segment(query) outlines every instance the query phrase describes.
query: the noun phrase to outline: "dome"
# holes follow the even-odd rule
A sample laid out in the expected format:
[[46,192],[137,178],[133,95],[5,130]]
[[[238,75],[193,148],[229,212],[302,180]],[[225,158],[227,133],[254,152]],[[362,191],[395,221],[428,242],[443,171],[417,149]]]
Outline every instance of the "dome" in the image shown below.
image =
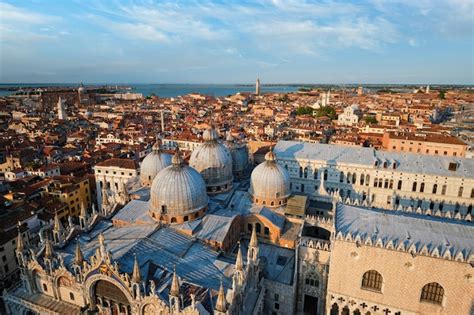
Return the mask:
[[181,223],[192,220],[202,215],[207,208],[208,200],[205,183],[201,175],[194,169],[184,164],[178,150],[172,159],[172,165],[167,167],[159,172],[155,177],[151,186],[150,207],[150,212],[153,218],[169,223]]
[[248,150],[246,145],[241,145],[234,143],[234,139],[230,133],[228,133],[226,139],[225,146],[230,150],[232,158],[232,170],[234,178],[241,178],[246,174],[244,174],[248,166]]
[[232,157],[229,149],[217,140],[217,133],[213,127],[204,132],[203,137],[205,141],[192,152],[190,159],[190,166],[191,166],[201,173],[205,181],[208,193],[218,193],[231,189],[233,180],[232,169]]
[[161,152],[158,141],[153,145],[152,152],[147,155],[144,159],[141,165],[140,174],[140,180],[143,186],[150,186],[158,172],[170,165],[171,165],[171,155]]
[[275,207],[286,204],[287,198],[291,195],[290,186],[290,177],[287,170],[276,162],[276,156],[271,149],[265,156],[266,161],[258,165],[252,172],[251,177],[249,193],[252,195],[253,201],[257,204]]

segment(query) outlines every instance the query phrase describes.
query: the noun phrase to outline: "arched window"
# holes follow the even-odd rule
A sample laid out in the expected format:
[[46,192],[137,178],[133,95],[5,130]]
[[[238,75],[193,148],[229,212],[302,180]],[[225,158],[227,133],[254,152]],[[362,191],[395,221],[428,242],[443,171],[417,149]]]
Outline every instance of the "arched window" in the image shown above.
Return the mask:
[[356,182],[357,176],[356,178],[356,173],[353,173],[352,176],[352,184],[355,184]]
[[74,294],[71,292],[70,293],[70,300],[75,300]]
[[415,192],[416,192],[417,186],[417,182],[414,182],[412,186],[412,191]]
[[303,174],[304,176],[302,177],[307,178],[308,174],[308,168],[306,167],[305,166]]
[[389,185],[389,189],[393,189],[393,183],[394,183],[392,179],[391,178]]
[[264,227],[264,234],[268,236],[270,233],[270,231],[268,227]]
[[362,283],[361,287],[364,289],[374,290],[379,291],[381,291],[383,278],[382,278],[381,274],[374,270],[370,270],[370,271],[365,272],[362,279]]
[[47,292],[48,290],[48,288],[46,284],[44,282],[43,285],[43,291]]
[[364,182],[365,176],[363,173],[360,177],[360,185],[364,185]]
[[425,183],[424,182],[420,184],[420,192],[422,192],[423,194],[425,187]]
[[313,174],[314,179],[317,179],[318,177],[318,170],[316,169],[314,169]]
[[365,182],[366,180],[366,186],[369,186],[370,179],[370,175],[367,174],[366,177]]
[[339,308],[337,304],[338,303],[334,303],[331,308],[330,315],[339,315]]
[[186,222],[190,219],[189,218],[188,216],[184,216],[184,220],[183,218],[184,222]]
[[260,223],[256,223],[256,231],[257,233],[261,233],[261,224]]
[[397,189],[400,190],[401,190],[402,186],[402,182],[403,181],[399,180],[397,185]]
[[328,176],[328,171],[326,170],[324,170],[324,180],[327,180]]
[[303,177],[303,169],[301,166],[299,169],[299,176],[300,178]]
[[436,184],[433,185],[432,193],[435,194],[437,193],[437,189],[438,185]]
[[425,285],[422,289],[420,300],[421,301],[429,302],[437,304],[442,304],[443,297],[444,295],[444,291],[443,287],[439,284],[435,282],[433,282]]
[[175,217],[172,217],[171,219],[171,223],[176,223],[177,221]]
[[341,184],[344,180],[344,173],[342,172],[340,172],[339,180]]
[[467,214],[472,214],[472,204],[470,204],[467,209]]

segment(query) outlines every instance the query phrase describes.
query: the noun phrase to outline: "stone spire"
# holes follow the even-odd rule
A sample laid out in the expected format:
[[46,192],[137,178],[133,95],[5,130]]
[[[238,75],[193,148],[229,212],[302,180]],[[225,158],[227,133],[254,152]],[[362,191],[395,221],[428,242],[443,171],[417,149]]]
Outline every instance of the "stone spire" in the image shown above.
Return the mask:
[[215,130],[214,126],[211,125],[208,129],[204,131],[203,135],[203,139],[206,141],[217,141],[218,137],[217,131]]
[[82,266],[84,260],[82,250],[81,252],[80,243],[79,241],[76,241],[75,255],[74,262],[76,265],[81,266]]
[[53,247],[48,237],[47,237],[45,242],[44,257],[47,258],[52,258],[54,252]]
[[19,254],[20,253],[24,251],[24,244],[20,229],[20,227],[18,227],[18,231],[17,242],[16,250]]
[[98,237],[99,245],[99,249],[101,257],[104,258],[107,256],[107,252],[105,244],[105,238],[102,232],[101,232]]
[[61,120],[65,120],[67,119],[66,112],[64,108],[64,104],[62,99],[63,98],[59,97],[57,105],[58,115],[58,119]]
[[156,153],[159,153],[161,149],[160,148],[160,140],[157,138],[156,142],[154,143],[152,147],[152,151]]
[[226,313],[227,309],[227,305],[224,288],[222,282],[223,281],[221,281],[217,299],[216,304],[216,308],[215,306],[216,311],[223,313]]
[[140,271],[138,262],[136,254],[135,256],[133,270],[132,277],[132,281],[136,283],[140,283],[141,279]]
[[109,202],[107,192],[105,188],[105,185],[102,190],[102,205],[104,206],[108,206],[109,204]]
[[257,247],[258,245],[258,238],[256,233],[256,229],[255,225],[253,225],[251,237],[249,245],[249,247]]
[[235,266],[237,270],[243,270],[243,260],[241,248],[240,242],[239,241],[239,246],[237,254],[236,262],[236,266]]
[[60,234],[63,232],[63,227],[59,219],[57,211],[54,218],[54,224],[53,231]]
[[324,176],[324,172],[323,172],[320,177],[321,178],[320,183],[319,189],[318,190],[318,194],[321,196],[329,196],[329,195],[325,187],[324,186],[325,181]]
[[175,297],[179,297],[180,293],[180,287],[179,282],[176,271],[176,267],[174,267],[173,275],[172,280],[170,291],[170,295]]

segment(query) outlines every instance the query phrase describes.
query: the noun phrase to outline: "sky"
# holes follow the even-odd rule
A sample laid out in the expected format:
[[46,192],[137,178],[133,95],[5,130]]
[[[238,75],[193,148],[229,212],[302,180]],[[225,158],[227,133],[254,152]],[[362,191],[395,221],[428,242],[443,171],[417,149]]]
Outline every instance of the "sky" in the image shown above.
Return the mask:
[[349,83],[474,84],[474,0],[445,0],[441,1],[417,0],[319,1],[287,0],[233,1],[130,1],[110,0],[0,1],[0,83],[237,83],[253,83],[258,76],[262,83]]

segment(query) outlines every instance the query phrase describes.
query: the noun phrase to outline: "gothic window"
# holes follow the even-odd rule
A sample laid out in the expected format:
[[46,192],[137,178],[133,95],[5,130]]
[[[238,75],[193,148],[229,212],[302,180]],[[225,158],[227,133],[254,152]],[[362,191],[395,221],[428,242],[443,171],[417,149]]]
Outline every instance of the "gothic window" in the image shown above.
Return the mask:
[[420,186],[420,192],[424,193],[422,192],[424,192],[425,184],[426,183],[421,183]]
[[328,176],[328,171],[326,170],[324,170],[324,180],[327,180]]
[[389,189],[393,189],[393,185],[394,183],[392,179],[391,178],[389,185]]
[[441,194],[444,195],[446,194],[447,186],[448,185],[443,185],[442,188]]
[[421,301],[429,302],[437,304],[442,304],[443,297],[444,295],[444,291],[443,287],[439,284],[435,282],[433,282],[425,285],[422,289],[420,300]]
[[347,183],[349,183],[351,182],[351,174],[350,171],[347,175],[347,179],[346,177]]
[[412,186],[412,191],[415,192],[416,192],[417,186],[417,182],[414,182]]
[[355,184],[356,182],[356,175],[354,172],[352,175],[352,184]]
[[301,166],[299,169],[299,177],[302,178],[303,176],[303,169]]
[[463,193],[463,186],[460,186],[458,192],[458,197],[462,197]]
[[344,178],[344,174],[345,173],[341,172],[340,173],[339,179],[340,183],[343,183]]
[[436,184],[433,185],[432,193],[435,194],[437,193],[437,189],[438,185]]
[[383,280],[381,274],[374,270],[370,270],[370,271],[365,272],[362,279],[362,288],[372,290],[381,291],[382,287],[382,282]]
[[360,185],[364,185],[364,182],[365,176],[363,173],[360,177]]
[[471,191],[471,198],[474,198],[474,188],[472,188]]
[[44,282],[43,285],[43,291],[46,292],[48,291],[48,288],[46,284]]
[[331,308],[330,313],[330,315],[339,315],[339,308],[337,304],[338,303],[334,303]]
[[377,187],[378,183],[378,179],[376,178],[374,179],[374,183],[373,187]]
[[370,179],[370,175],[366,175],[366,180],[365,178],[366,184],[366,186],[369,186]]
[[385,179],[384,184],[384,188],[387,189],[389,185],[389,180],[387,179]]
[[399,180],[397,185],[397,189],[400,190],[402,189],[402,182],[403,181]]
[[306,177],[307,179],[308,174],[308,170],[307,166],[304,170],[303,174],[305,179]]
[[315,180],[316,179],[318,178],[318,171],[316,168],[313,172],[313,176]]

